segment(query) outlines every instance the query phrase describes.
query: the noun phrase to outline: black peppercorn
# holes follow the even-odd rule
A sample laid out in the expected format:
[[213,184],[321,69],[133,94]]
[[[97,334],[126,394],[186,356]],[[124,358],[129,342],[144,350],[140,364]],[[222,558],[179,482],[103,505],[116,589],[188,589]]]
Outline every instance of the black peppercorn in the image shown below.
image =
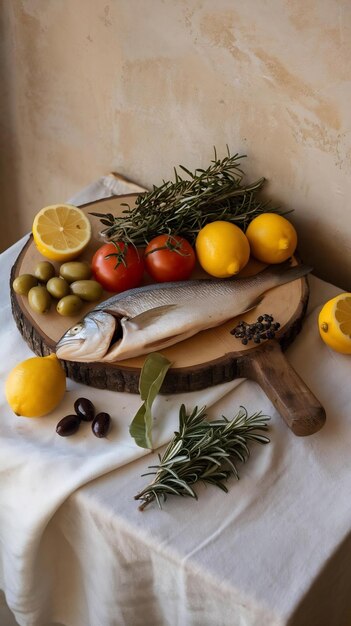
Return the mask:
[[256,323],[248,323],[244,321],[240,321],[238,325],[229,332],[237,338],[241,340],[242,345],[247,345],[250,340],[252,340],[257,344],[266,339],[272,339],[275,337],[275,333],[280,327],[280,323],[274,321],[273,315],[263,314],[258,317]]

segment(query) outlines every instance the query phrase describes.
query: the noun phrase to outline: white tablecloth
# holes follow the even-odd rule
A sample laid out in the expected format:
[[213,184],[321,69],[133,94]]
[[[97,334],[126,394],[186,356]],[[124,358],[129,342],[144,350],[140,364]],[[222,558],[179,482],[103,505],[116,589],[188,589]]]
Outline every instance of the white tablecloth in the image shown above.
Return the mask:
[[[157,458],[136,447],[128,434],[129,423],[140,403],[139,396],[96,390],[68,381],[68,391],[61,407],[47,418],[28,420],[14,416],[5,402],[3,390],[5,377],[13,365],[32,355],[15,326],[10,312],[8,280],[10,268],[23,244],[23,240],[1,255],[0,298],[1,341],[0,346],[1,407],[0,432],[0,584],[20,626],[48,626],[56,622],[69,626],[207,626],[288,625],[348,626],[351,622],[351,482],[350,459],[351,439],[350,390],[351,358],[334,353],[321,342],[317,328],[317,316],[322,304],[339,290],[312,276],[309,280],[311,291],[309,309],[302,332],[286,353],[289,360],[327,410],[327,423],[320,432],[308,438],[297,438],[290,432],[259,387],[250,381],[236,381],[201,392],[157,399],[155,435],[158,446],[166,442],[176,427],[179,403],[185,400],[187,407],[207,404],[210,416],[233,415],[242,404],[250,411],[260,410],[272,416],[270,427],[271,444],[255,447],[248,463],[240,469],[241,481],[230,480],[228,495],[213,487],[198,487],[199,500],[169,498],[161,512],[154,505],[139,513],[133,497],[149,478],[140,476]],[[108,440],[96,440],[86,429],[73,438],[61,439],[54,432],[58,419],[72,410],[74,399],[81,394],[91,398],[99,410],[109,411],[115,424]],[[105,177],[94,186],[95,197],[106,193]]]

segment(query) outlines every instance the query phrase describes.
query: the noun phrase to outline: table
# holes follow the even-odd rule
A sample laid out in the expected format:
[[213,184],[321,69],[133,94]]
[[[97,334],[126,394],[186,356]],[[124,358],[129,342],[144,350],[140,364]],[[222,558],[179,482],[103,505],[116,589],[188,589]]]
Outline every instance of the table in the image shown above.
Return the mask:
[[[114,412],[114,432],[109,441],[92,440],[86,432],[78,443],[64,440],[57,443],[52,434],[58,416],[85,388],[70,381],[63,409],[41,422],[13,417],[3,397],[3,382],[12,365],[32,355],[14,326],[9,308],[8,271],[23,244],[23,240],[1,255],[0,299],[1,337],[0,349],[1,407],[0,430],[0,586],[21,626],[139,626],[348,626],[351,622],[351,464],[350,357],[336,354],[321,342],[317,332],[317,316],[322,304],[339,290],[311,275],[310,280],[310,303],[303,330],[287,352],[287,358],[327,410],[327,423],[319,433],[307,438],[294,437],[256,383],[240,381],[181,396],[188,407],[207,404],[210,417],[232,416],[242,404],[251,412],[259,410],[271,416],[269,445],[253,447],[250,461],[240,468],[241,481],[229,480],[229,494],[202,485],[197,488],[199,500],[169,498],[161,511],[154,504],[141,513],[133,497],[148,479],[140,475],[157,460],[156,453],[138,458],[133,444],[126,441],[128,425],[140,403],[138,396],[89,389],[89,396]],[[167,441],[175,428],[180,397],[158,398],[155,409],[160,426],[158,443]]]

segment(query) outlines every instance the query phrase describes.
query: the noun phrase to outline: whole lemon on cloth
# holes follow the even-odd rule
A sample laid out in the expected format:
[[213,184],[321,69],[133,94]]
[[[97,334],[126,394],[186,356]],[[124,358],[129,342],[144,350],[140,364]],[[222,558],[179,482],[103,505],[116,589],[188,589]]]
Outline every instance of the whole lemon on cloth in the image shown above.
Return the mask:
[[292,256],[295,251],[297,244],[297,234],[295,228],[287,219],[280,215],[273,213],[263,213],[251,221],[245,233],[249,242],[252,256],[262,262],[270,264],[282,263]]
[[343,293],[326,302],[320,312],[318,319],[319,332],[322,339],[329,347],[338,352],[345,354],[351,354],[351,293]]
[[32,357],[20,363],[11,370],[6,380],[5,387],[6,400],[16,415],[27,417],[41,417],[51,412],[61,401],[66,389],[66,379],[65,374],[55,354],[52,354],[46,357]]
[[81,254],[90,241],[91,235],[91,225],[89,220],[82,210],[72,205],[64,204],[58,204],[45,207],[37,213],[33,221],[32,230],[34,241],[39,252],[48,259],[60,262],[65,262],[74,259]]
[[248,261],[250,256],[250,247],[247,238],[241,229],[237,226],[229,222],[219,220],[207,224],[200,230],[197,236],[195,245],[198,259],[201,266],[208,274],[220,278],[229,277],[239,272],[244,268]]

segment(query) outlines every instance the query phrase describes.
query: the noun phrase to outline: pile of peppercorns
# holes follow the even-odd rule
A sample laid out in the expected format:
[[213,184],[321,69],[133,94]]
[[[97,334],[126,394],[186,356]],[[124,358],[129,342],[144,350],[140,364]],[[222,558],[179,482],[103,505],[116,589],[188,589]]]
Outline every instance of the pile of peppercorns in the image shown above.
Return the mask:
[[249,324],[242,320],[230,333],[237,338],[240,338],[243,345],[247,345],[250,340],[257,344],[258,344],[263,340],[275,338],[276,331],[280,328],[280,323],[274,321],[273,315],[265,314],[258,317],[256,322]]

